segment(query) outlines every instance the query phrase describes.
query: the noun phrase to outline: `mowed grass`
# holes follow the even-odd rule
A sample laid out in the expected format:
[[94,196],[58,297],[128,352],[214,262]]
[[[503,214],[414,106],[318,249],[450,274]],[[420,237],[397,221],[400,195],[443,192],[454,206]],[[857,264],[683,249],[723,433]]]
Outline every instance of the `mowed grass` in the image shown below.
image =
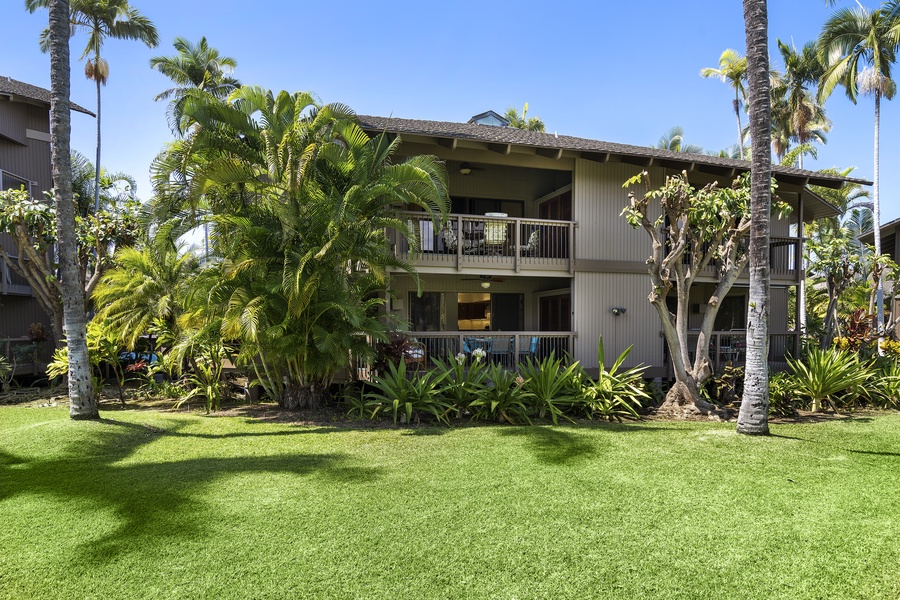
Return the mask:
[[71,422],[63,408],[0,407],[0,597],[15,598],[886,598],[900,598],[900,415],[773,427],[773,438],[738,437],[733,424],[652,422],[620,425],[393,429],[337,429],[147,411],[105,412],[103,422]]

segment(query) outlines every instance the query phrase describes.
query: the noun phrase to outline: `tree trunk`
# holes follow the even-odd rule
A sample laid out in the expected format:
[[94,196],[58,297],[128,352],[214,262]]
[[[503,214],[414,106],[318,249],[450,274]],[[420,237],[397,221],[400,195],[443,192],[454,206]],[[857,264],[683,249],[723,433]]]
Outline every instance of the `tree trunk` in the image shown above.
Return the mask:
[[294,382],[288,382],[285,386],[284,392],[279,403],[281,407],[289,410],[308,409],[320,409],[330,398],[329,385],[319,382],[304,385]]
[[739,91],[736,87],[735,92],[735,98],[733,101],[733,105],[736,115],[738,134],[738,140],[739,158],[743,160],[744,159],[743,136],[740,115],[740,108]]
[[94,207],[94,214],[99,213],[99,191],[101,164],[101,77],[96,71],[100,68],[100,57],[98,51],[95,57],[95,64],[96,100],[97,105],[96,122],[96,151],[95,174]]
[[83,283],[80,279],[75,228],[75,209],[73,199],[70,148],[70,113],[69,0],[52,0],[49,4],[49,22],[51,65],[51,149],[59,244],[60,272],[69,363],[68,390],[70,405],[70,418],[75,419],[98,419],[99,413],[93,391],[86,339]]
[[769,259],[769,222],[771,211],[770,99],[766,0],[743,0],[745,22],[748,69],[751,146],[751,214],[749,260],[750,279],[744,391],[737,423],[737,432],[747,434],[768,434],[768,407],[769,403],[768,374]]
[[[882,252],[880,224],[879,176],[880,120],[880,106],[881,92],[876,88],[875,96],[874,141],[874,163],[873,196],[874,241],[876,261]],[[876,327],[879,334],[878,343],[878,354],[883,354],[881,347],[883,340],[884,309],[883,294],[883,284],[880,276],[876,284]]]

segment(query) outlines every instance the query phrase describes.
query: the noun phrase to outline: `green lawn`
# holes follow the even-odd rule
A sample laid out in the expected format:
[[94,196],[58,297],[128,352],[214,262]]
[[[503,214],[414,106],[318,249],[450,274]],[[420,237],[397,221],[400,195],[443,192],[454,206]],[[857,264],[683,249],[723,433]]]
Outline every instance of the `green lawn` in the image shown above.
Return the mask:
[[622,598],[898,598],[900,594],[900,415],[773,427],[773,438],[737,437],[733,424],[655,422],[583,427],[480,427],[403,429],[332,429],[149,411],[106,412],[103,422],[71,422],[64,408],[0,407],[0,596],[8,598]]

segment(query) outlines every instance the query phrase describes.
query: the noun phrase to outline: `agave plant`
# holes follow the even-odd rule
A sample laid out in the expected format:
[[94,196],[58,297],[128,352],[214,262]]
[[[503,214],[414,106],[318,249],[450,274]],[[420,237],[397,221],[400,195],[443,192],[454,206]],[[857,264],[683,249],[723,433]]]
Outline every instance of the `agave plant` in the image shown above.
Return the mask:
[[867,399],[872,405],[879,408],[894,409],[900,408],[900,364],[893,360],[889,360],[879,371],[879,376],[873,378],[872,385],[865,388]]
[[450,360],[445,362],[436,356],[433,360],[437,368],[437,372],[443,375],[443,384],[441,388],[441,392],[445,399],[455,407],[457,415],[461,416],[464,410],[469,409],[470,405],[484,388],[487,377],[484,361],[475,354],[470,363],[465,353],[460,353]]
[[426,372],[422,373],[416,372],[408,377],[405,363],[401,361],[398,365],[388,363],[386,373],[377,377],[372,384],[374,390],[366,394],[367,399],[376,403],[372,413],[374,417],[381,409],[391,410],[394,423],[403,422],[408,423],[421,412],[431,414],[437,421],[449,424],[448,416],[453,407],[439,392],[441,383],[446,376],[445,373]]
[[822,350],[811,346],[805,361],[788,358],[788,363],[792,372],[791,381],[795,395],[811,400],[811,411],[820,412],[826,403],[834,409],[838,408],[839,397],[848,393],[855,394],[872,375],[872,370],[869,363],[861,362],[856,353],[833,348]]
[[533,394],[522,388],[527,381],[520,375],[506,370],[500,364],[491,364],[486,371],[486,377],[489,383],[481,387],[476,397],[469,405],[474,420],[489,419],[512,424],[518,424],[524,422],[531,424],[529,417],[529,400],[533,399]]
[[619,370],[632,349],[632,345],[621,353],[608,370],[605,365],[605,354],[602,336],[598,343],[598,356],[599,372],[596,381],[585,385],[582,392],[588,417],[595,417],[610,421],[620,421],[624,418],[640,419],[637,409],[642,407],[641,401],[650,399],[643,382],[642,375],[646,367],[640,366],[620,371]]
[[523,387],[525,391],[530,393],[534,404],[534,411],[540,419],[549,415],[554,424],[558,424],[559,416],[573,422],[563,411],[569,408],[578,400],[572,392],[571,383],[580,367],[579,363],[573,362],[567,366],[563,366],[563,359],[557,357],[552,353],[538,362],[530,358],[518,365],[518,369],[525,381]]

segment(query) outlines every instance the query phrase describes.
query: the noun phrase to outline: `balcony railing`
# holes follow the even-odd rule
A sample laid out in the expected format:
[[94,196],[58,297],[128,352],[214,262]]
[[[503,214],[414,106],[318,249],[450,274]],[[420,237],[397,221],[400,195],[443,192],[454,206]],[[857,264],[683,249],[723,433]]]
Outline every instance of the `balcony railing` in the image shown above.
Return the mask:
[[[746,359],[746,331],[717,331],[712,333],[709,344],[709,354],[713,368],[716,372],[728,364],[735,366],[744,366]],[[800,344],[800,333],[796,332],[769,333],[769,351],[768,358],[769,368],[774,371],[784,371],[787,367],[787,356],[799,356]],[[698,333],[688,333],[688,347],[695,348],[697,341]],[[670,363],[668,347],[664,342],[666,364]]]
[[23,278],[11,268],[9,266],[6,261],[0,258],[0,294],[19,295],[31,295],[32,291],[30,286],[27,281]]
[[408,241],[394,234],[392,238],[396,254],[402,258],[414,260],[418,264],[453,266],[459,271],[467,266],[512,269],[517,272],[523,269],[574,270],[574,222],[534,219],[452,214],[443,229],[437,229],[429,218],[422,213],[411,212],[402,214],[416,234],[419,253],[414,253]]
[[[801,270],[801,252],[800,239],[795,237],[770,237],[770,272],[772,277],[779,279],[786,279],[799,281]],[[719,261],[713,259],[702,272],[707,275],[716,276],[719,268]],[[682,264],[689,264],[692,258],[689,251],[682,256]],[[742,242],[746,251],[750,240],[746,238]],[[748,277],[748,272],[745,268],[743,275]]]

